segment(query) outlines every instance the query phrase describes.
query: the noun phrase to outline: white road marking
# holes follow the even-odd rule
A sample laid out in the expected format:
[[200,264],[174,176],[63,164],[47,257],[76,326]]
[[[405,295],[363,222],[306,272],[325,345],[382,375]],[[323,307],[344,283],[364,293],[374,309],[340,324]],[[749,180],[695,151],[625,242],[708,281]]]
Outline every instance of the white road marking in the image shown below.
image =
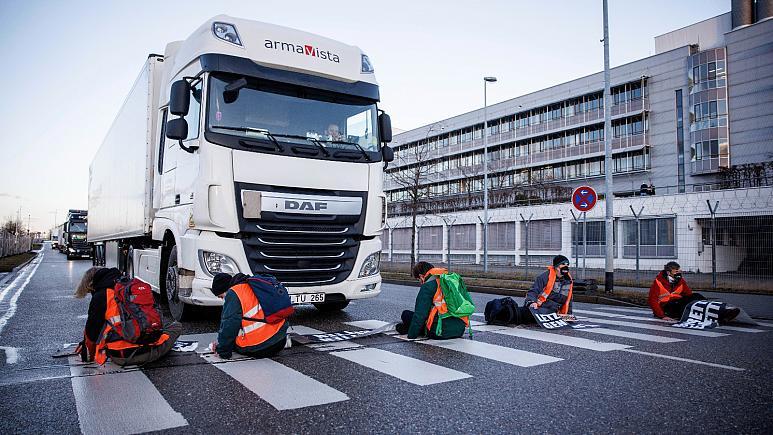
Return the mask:
[[81,432],[85,435],[111,433],[126,434],[156,431],[189,425],[186,419],[172,408],[148,378],[139,370],[93,376],[81,376],[90,373],[72,356],[70,362],[71,381]]
[[[460,338],[459,339],[443,340],[422,340],[416,342],[446,349],[522,367],[529,367],[561,361],[564,359],[555,357],[492,344]],[[367,320],[361,321],[346,322],[346,324],[367,329],[372,329],[380,327],[388,323],[378,320]]]
[[607,328],[587,328],[583,329],[577,329],[577,331],[620,337],[659,343],[664,343],[681,342],[686,340],[676,338],[654,335],[637,333],[626,331],[609,329]]
[[[599,316],[641,321],[657,322],[669,324],[673,324],[674,322],[654,317],[636,316],[609,313],[598,311],[575,309],[574,312],[582,314],[595,315]],[[767,332],[764,330],[744,327],[725,325],[719,325],[713,329],[717,329],[749,333],[756,333]]]
[[643,314],[651,313],[651,311],[647,309],[641,308],[643,309],[633,308],[624,308],[605,306],[600,306],[597,308],[601,309],[613,311],[626,312],[630,313]]
[[773,328],[773,323],[769,323],[757,321],[756,319],[753,319],[758,325],[766,327]]
[[[332,351],[330,354],[413,384],[422,386],[463,379],[471,377],[469,374],[413,358],[380,349],[369,348],[347,341],[328,343],[316,345],[309,345],[309,347],[322,351]],[[293,326],[293,332],[301,334],[320,334],[325,332],[303,326]]]
[[344,401],[350,399],[347,395],[329,386],[291,368],[270,359],[253,359],[230,362],[223,360],[216,356],[212,356],[205,359],[215,362],[223,362],[213,366],[224,372],[278,410],[295,409]]
[[745,369],[736,367],[713,363],[672,356],[654,353],[647,352],[631,349],[622,349],[622,351],[656,357],[697,364],[720,368],[736,371],[745,371]]
[[653,325],[612,319],[586,318],[581,319],[603,324],[606,324],[620,326],[658,331],[672,333],[709,337],[713,338],[718,337],[727,336],[727,334],[720,333],[704,330],[696,330],[666,326]]
[[0,346],[0,348],[4,351],[6,358],[6,364],[13,364],[17,363],[19,358],[18,353],[18,349],[14,347],[12,347]]
[[[10,319],[15,315],[17,308],[17,302],[22,292],[29,283],[40,265],[44,254],[40,253],[35,260],[23,269],[19,276],[6,288],[0,296],[0,301],[9,292],[15,288],[17,289],[9,301],[9,307],[0,319],[0,334]],[[18,284],[23,276],[25,277],[24,281],[19,286]]]
[[603,352],[624,349],[632,346],[617,343],[605,342],[601,342],[588,339],[546,332],[531,328],[525,328],[505,327],[494,325],[486,325],[479,322],[472,322],[474,331],[482,331],[540,341]]

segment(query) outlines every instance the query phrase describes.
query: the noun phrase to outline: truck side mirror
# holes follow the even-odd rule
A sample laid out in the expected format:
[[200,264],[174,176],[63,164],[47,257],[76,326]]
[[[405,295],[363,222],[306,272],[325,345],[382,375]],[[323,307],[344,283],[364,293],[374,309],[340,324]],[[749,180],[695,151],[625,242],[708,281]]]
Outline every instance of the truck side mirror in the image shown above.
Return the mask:
[[386,163],[394,161],[394,151],[390,146],[386,145],[382,147],[382,151],[383,159]]
[[190,104],[190,93],[191,91],[189,83],[183,79],[174,82],[171,87],[170,93],[169,112],[178,116],[187,116]]
[[177,118],[168,121],[166,125],[166,137],[170,139],[177,140],[181,141],[187,138],[188,132],[188,128],[187,121],[183,118]]
[[388,143],[392,141],[392,134],[391,119],[389,115],[385,113],[380,113],[378,118],[380,141],[384,143]]

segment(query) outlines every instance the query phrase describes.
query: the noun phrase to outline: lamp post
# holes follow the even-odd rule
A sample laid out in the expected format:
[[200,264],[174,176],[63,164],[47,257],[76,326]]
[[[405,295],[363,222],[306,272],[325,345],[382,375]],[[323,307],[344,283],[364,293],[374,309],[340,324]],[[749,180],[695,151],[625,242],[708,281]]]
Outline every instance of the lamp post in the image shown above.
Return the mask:
[[490,81],[492,83],[497,81],[496,77],[484,77],[484,128],[483,132],[484,152],[484,208],[483,231],[483,242],[484,254],[483,256],[484,272],[488,272],[488,189],[488,170],[487,129],[487,85]]

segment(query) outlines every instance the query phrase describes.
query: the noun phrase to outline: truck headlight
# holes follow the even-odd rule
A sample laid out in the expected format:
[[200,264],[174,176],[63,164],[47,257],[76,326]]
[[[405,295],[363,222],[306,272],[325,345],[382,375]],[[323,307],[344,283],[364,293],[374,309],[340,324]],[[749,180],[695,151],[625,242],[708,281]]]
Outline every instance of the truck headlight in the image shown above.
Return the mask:
[[209,274],[213,276],[218,273],[225,273],[234,274],[239,272],[239,269],[235,261],[230,257],[223,254],[206,251],[200,251],[200,260],[203,271],[204,270]]
[[370,276],[379,273],[380,256],[381,250],[368,256],[363,263],[359,275],[360,278]]
[[213,32],[216,37],[227,42],[240,46],[242,46],[240,39],[236,30],[235,26],[231,24],[219,22],[213,22]]

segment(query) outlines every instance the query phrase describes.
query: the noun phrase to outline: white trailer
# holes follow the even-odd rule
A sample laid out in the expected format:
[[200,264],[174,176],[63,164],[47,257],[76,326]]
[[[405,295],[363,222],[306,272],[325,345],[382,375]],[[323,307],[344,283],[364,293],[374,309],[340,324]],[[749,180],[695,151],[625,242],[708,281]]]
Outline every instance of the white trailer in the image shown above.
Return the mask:
[[168,44],[164,55],[149,56],[90,167],[88,240],[95,245],[94,263],[116,267],[145,280],[166,296],[174,318],[182,319],[191,305],[217,305],[223,303],[211,293],[211,279],[216,272],[269,273],[286,283],[295,303],[313,303],[321,310],[342,310],[350,300],[373,297],[381,291],[379,267],[381,236],[386,217],[386,200],[383,191],[383,170],[392,157],[390,117],[378,111],[379,91],[369,59],[359,48],[298,30],[220,15],[208,21],[185,40]]

